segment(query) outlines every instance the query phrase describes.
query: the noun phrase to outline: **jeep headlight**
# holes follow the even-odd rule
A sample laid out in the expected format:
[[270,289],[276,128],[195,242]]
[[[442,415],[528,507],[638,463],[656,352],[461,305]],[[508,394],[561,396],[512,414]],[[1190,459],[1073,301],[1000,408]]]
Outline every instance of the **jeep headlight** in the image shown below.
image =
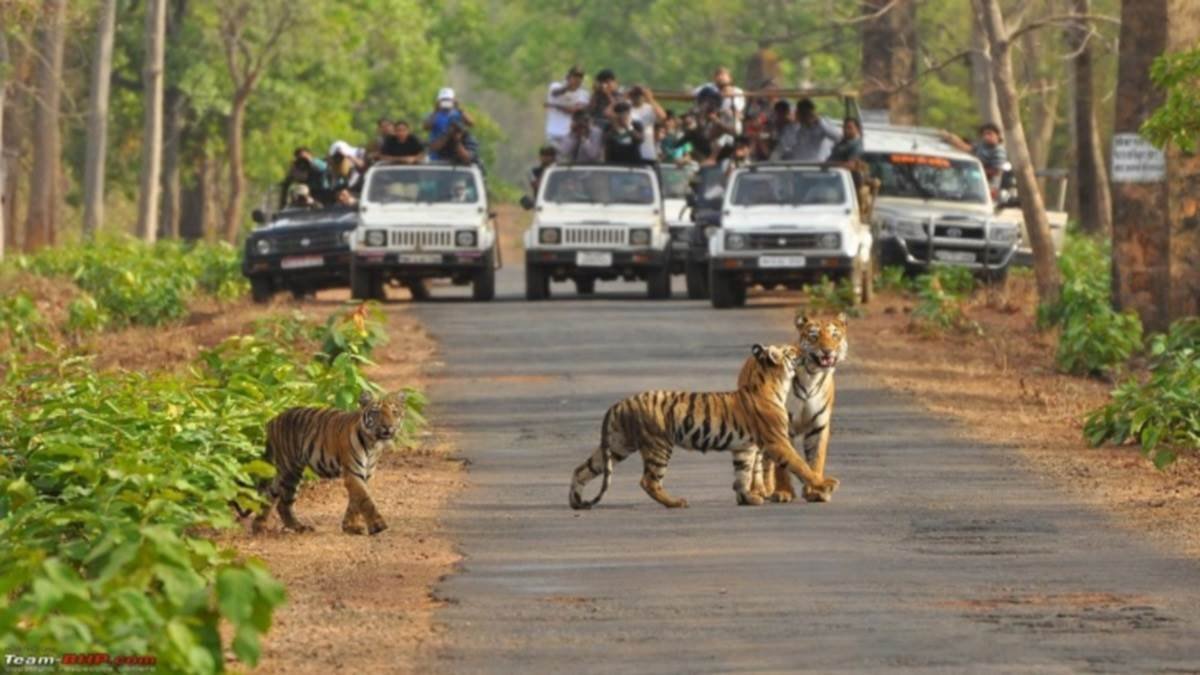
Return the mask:
[[382,230],[368,230],[365,234],[364,241],[367,246],[378,247],[382,247],[386,245],[386,232]]
[[895,220],[894,225],[895,232],[898,236],[908,238],[926,238],[926,231],[923,223],[919,221],[905,220]]
[[740,250],[746,248],[746,238],[744,235],[736,233],[726,233],[725,248],[729,250]]
[[645,228],[636,228],[630,230],[629,237],[630,244],[634,246],[644,246],[649,245],[651,237],[650,230]]
[[991,240],[999,243],[1011,243],[1016,241],[1019,237],[1019,228],[1014,224],[1005,224],[1003,225],[993,224],[990,230],[990,235]]
[[353,230],[347,230],[342,233],[342,243],[347,245],[351,243],[353,236]]
[[477,237],[477,233],[473,230],[459,230],[455,236],[455,242],[458,247],[473,247],[476,245]]
[[269,239],[261,238],[255,242],[255,251],[259,254],[257,255],[265,256],[270,254],[272,249],[271,242]]
[[704,228],[704,234],[706,239],[709,239],[717,233],[720,227],[713,225],[709,225]]
[[547,244],[558,244],[561,240],[561,228],[549,227],[551,228],[541,228],[539,231],[538,243]]
[[819,248],[827,250],[835,250],[840,248],[841,242],[840,234],[834,233],[827,233],[820,236],[818,240]]

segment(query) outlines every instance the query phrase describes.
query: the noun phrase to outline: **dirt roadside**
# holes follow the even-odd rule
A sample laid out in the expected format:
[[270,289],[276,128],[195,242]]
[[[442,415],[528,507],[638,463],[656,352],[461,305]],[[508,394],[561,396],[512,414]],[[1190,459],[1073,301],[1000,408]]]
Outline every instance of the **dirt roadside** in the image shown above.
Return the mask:
[[1081,433],[1086,413],[1106,403],[1112,383],[1060,374],[1054,369],[1055,336],[1036,330],[1034,292],[1029,279],[1013,277],[1004,293],[978,293],[966,308],[967,315],[982,327],[982,335],[929,334],[913,328],[909,315],[914,301],[896,294],[880,293],[865,316],[850,325],[850,357],[888,388],[905,393],[933,413],[958,421],[964,437],[1012,446],[1039,473],[1068,489],[1075,497],[1113,513],[1116,524],[1148,535],[1159,545],[1200,558],[1200,457],[1188,454],[1161,473],[1134,447],[1088,448]]

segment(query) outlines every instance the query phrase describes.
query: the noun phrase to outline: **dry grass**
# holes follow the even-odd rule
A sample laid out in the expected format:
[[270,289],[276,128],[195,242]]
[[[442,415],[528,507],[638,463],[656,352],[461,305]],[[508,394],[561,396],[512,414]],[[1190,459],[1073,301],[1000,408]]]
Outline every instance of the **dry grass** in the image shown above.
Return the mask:
[[879,295],[866,316],[851,325],[852,356],[889,388],[909,393],[931,412],[960,421],[965,434],[980,440],[1017,447],[1037,471],[1055,478],[1080,498],[1112,510],[1121,524],[1151,535],[1158,542],[1200,558],[1200,457],[1187,455],[1161,473],[1134,447],[1089,448],[1083,440],[1082,427],[1085,414],[1107,402],[1112,383],[1060,374],[1054,369],[1055,336],[1037,331],[1035,317],[1036,297],[1029,278],[1013,277],[1005,289],[977,293],[966,309],[967,315],[982,327],[982,335],[931,335],[914,329],[908,316],[914,302],[891,292]]

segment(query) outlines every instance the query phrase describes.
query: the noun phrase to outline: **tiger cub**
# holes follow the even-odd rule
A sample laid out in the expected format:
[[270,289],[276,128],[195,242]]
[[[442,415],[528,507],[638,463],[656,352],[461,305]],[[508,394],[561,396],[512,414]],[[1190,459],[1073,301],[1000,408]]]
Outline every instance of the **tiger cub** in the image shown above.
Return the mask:
[[[834,372],[837,365],[847,356],[847,327],[845,314],[840,314],[835,318],[814,318],[798,315],[795,322],[798,333],[797,345],[802,353],[787,401],[791,442],[797,450],[803,450],[804,458],[816,476],[823,477],[828,446],[831,433],[831,420],[835,397]],[[760,454],[756,463],[753,492],[778,502],[791,502],[796,495],[784,465]],[[802,492],[803,499],[810,502],[829,502],[838,482],[820,487],[806,482]]]
[[[801,351],[793,345],[763,347],[755,344],[750,357],[744,362],[737,391],[713,393],[650,391],[622,400],[608,409],[603,421],[599,448],[574,471],[569,497],[570,507],[583,510],[598,503],[609,487],[614,464],[639,451],[645,464],[640,485],[651,498],[667,507],[687,507],[687,500],[669,495],[662,483],[673,448],[731,451],[735,472],[734,490],[739,504],[760,505],[765,500],[751,491],[754,457],[762,447],[769,456],[792,467],[807,481],[829,490],[837,481],[832,478],[819,479],[796,454],[789,441],[786,402]],[[586,484],[601,474],[604,478],[598,495],[586,501],[581,494]]]
[[[348,494],[348,503],[342,524],[343,531],[352,534],[376,534],[386,529],[386,524],[367,490],[367,484],[375,468],[381,449],[393,439],[404,416],[403,395],[391,394],[377,400],[364,391],[359,400],[360,410],[349,412],[328,408],[297,407],[286,410],[268,422],[265,459],[276,468],[276,477],[258,487],[269,503],[253,520],[253,532],[261,531],[272,509],[276,507],[285,528],[299,532],[311,531],[312,527],[297,520],[292,509],[298,486],[307,465],[321,478],[343,478]],[[361,521],[364,517],[366,522],[365,531]],[[248,514],[239,508],[242,517]]]

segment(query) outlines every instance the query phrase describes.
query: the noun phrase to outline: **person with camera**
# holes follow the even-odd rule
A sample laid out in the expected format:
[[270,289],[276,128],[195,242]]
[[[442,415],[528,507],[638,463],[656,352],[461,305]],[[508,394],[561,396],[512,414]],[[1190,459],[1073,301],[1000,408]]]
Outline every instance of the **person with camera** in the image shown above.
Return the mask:
[[327,162],[322,159],[315,157],[308,148],[303,146],[295,149],[293,153],[293,160],[281,186],[279,207],[284,209],[289,203],[289,199],[294,193],[291,186],[298,185],[306,185],[308,197],[320,201],[330,195],[330,180]]
[[642,148],[646,135],[644,127],[640,121],[633,119],[631,104],[627,101],[622,101],[614,105],[614,119],[610,125],[604,132],[604,146],[606,161],[613,164],[643,164]]
[[573,115],[570,133],[565,142],[563,150],[559,155],[560,159],[572,163],[596,163],[604,161],[604,149],[602,133],[593,123],[588,111],[580,110]]
[[570,133],[572,117],[576,112],[587,109],[590,98],[588,91],[582,87],[584,72],[577,66],[573,66],[568,70],[564,82],[555,82],[550,85],[544,107],[546,111],[545,128],[546,142],[561,151]]
[[444,87],[439,91],[435,109],[424,121],[423,126],[429,133],[428,156],[431,161],[454,161],[462,163],[474,163],[474,155],[470,148],[475,145],[474,140],[469,138],[469,128],[474,126],[474,121],[466,111],[462,110],[452,88]]

